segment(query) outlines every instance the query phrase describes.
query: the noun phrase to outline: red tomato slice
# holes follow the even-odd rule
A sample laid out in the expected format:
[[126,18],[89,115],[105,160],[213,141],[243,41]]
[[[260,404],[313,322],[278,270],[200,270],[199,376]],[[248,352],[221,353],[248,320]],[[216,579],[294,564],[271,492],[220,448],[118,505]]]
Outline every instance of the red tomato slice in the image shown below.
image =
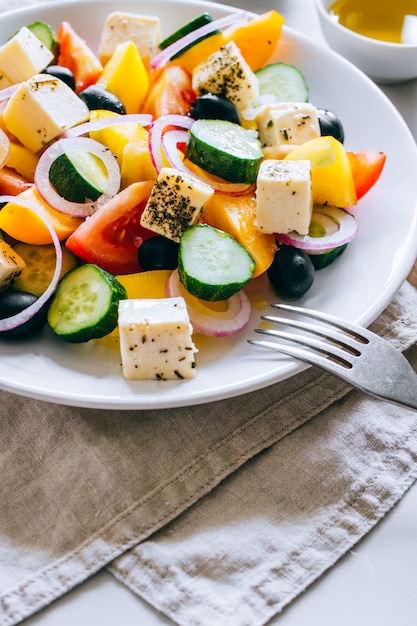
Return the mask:
[[74,75],[76,84],[76,92],[78,93],[85,88],[92,84],[96,83],[103,70],[103,66],[97,57],[86,43],[74,30],[70,23],[64,21],[61,24],[57,34],[60,50],[57,63],[71,70]]
[[33,183],[29,181],[21,175],[14,170],[8,167],[4,167],[0,169],[0,193],[4,195],[17,195],[33,186]]
[[75,255],[85,262],[92,263],[114,274],[128,274],[141,271],[138,261],[138,249],[143,241],[155,235],[155,233],[140,226],[140,219],[153,185],[154,181],[134,183],[112,198],[95,213],[86,219],[72,234],[67,240],[66,245]]
[[347,152],[351,166],[358,200],[366,194],[374,185],[380,177],[386,161],[386,153],[366,149],[362,149],[357,153]]
[[155,120],[159,117],[170,114],[187,115],[190,109],[191,104],[195,99],[196,95],[192,88],[192,78],[188,71],[177,65],[163,67],[161,71],[151,87],[142,111],[152,114]]

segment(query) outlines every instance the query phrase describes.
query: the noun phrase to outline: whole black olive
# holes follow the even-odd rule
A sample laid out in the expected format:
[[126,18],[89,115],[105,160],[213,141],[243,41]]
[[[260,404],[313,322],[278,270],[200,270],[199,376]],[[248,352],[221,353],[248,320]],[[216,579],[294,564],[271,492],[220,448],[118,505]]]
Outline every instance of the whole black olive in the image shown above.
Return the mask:
[[332,112],[322,108],[317,109],[319,125],[322,136],[332,136],[341,143],[343,144],[345,138],[343,125],[338,117]]
[[96,110],[100,109],[122,114],[126,113],[125,107],[118,97],[101,86],[96,84],[87,87],[78,94],[78,95],[84,102],[90,110]]
[[197,99],[192,103],[189,115],[194,119],[218,119],[240,124],[240,116],[237,108],[231,101],[221,94],[206,93],[197,97]]
[[69,86],[75,92],[76,84],[75,77],[71,70],[66,67],[57,65],[51,65],[44,70],[44,73],[49,74],[54,77],[59,79]]
[[[0,319],[4,319],[12,316],[24,310],[34,303],[38,298],[34,295],[27,292],[15,290],[9,290],[0,294]],[[48,304],[46,304],[34,315],[28,321],[13,329],[6,331],[0,332],[0,338],[15,339],[25,339],[37,335],[44,327],[46,323],[47,317]]]
[[273,288],[277,294],[287,299],[296,299],[302,297],[310,288],[314,282],[315,274],[315,269],[311,258],[303,251],[292,246],[279,244],[279,247],[275,254],[273,262],[267,271],[268,278]]
[[161,235],[158,235],[145,240],[138,249],[138,260],[139,264],[144,271],[159,269],[175,269],[178,265],[178,256],[179,244]]

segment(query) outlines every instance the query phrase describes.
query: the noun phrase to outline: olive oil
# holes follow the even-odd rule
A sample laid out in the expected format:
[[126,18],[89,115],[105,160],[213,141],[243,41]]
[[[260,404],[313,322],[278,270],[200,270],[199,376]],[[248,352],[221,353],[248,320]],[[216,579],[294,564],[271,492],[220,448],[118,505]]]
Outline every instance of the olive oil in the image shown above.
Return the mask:
[[329,8],[329,13],[337,19],[340,24],[361,35],[375,39],[393,43],[417,44],[417,0],[336,0]]

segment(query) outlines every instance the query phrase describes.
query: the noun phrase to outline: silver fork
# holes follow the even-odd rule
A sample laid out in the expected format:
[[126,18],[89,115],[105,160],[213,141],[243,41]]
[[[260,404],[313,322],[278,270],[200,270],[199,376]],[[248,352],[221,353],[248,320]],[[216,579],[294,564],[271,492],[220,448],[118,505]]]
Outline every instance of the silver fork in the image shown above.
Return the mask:
[[286,304],[271,304],[276,309],[319,321],[319,325],[286,317],[262,315],[260,319],[276,324],[284,324],[303,333],[263,328],[254,329],[259,333],[275,339],[271,341],[247,339],[249,343],[282,353],[323,369],[339,377],[363,392],[386,401],[417,410],[417,375],[403,354],[383,338],[360,326],[314,310]]

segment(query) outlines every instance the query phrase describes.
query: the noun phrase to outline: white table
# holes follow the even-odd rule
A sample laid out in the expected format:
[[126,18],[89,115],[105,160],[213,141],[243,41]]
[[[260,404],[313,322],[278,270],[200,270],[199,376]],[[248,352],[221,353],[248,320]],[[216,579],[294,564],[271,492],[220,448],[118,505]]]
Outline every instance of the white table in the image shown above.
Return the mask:
[[[417,485],[415,485],[394,509],[363,541],[284,612],[272,621],[270,625],[289,626],[377,626],[410,626],[417,623],[417,596],[415,587],[417,579]],[[125,626],[154,626],[169,625],[173,623],[159,614],[115,580],[106,572],[102,572],[45,610],[25,622],[27,626],[90,626],[96,624],[111,626],[118,624]],[[315,13],[312,0],[230,0],[228,4],[259,12],[273,8],[279,11],[285,16],[287,24],[318,41],[324,42]],[[417,81],[411,83],[383,88],[405,118],[413,133],[417,138]]]

